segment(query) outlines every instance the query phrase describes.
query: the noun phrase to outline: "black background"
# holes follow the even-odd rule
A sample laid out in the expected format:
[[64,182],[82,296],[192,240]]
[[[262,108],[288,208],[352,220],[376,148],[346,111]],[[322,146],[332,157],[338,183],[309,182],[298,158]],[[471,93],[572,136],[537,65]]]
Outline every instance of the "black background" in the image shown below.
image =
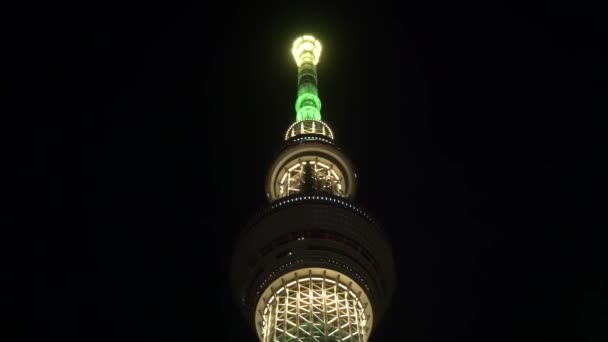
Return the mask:
[[23,340],[136,341],[253,341],[257,339],[233,303],[227,275],[235,236],[246,220],[265,204],[263,178],[286,129],[295,118],[296,70],[289,44],[301,33],[313,33],[325,46],[318,69],[323,118],[334,130],[339,145],[354,159],[360,183],[358,200],[381,221],[393,241],[399,284],[392,305],[370,340],[375,341],[519,341],[607,341],[608,337],[606,265],[600,256],[602,223],[584,220],[594,207],[591,160],[601,160],[605,153],[593,151],[603,135],[594,133],[606,94],[603,19],[600,10],[551,2],[528,3],[437,1],[342,3],[134,2],[22,4],[17,21],[9,32],[16,75],[14,89],[26,91],[20,105],[28,125],[17,141],[23,167],[20,197],[26,205],[15,211],[25,243],[9,261],[17,272],[10,280],[15,286],[14,334]]

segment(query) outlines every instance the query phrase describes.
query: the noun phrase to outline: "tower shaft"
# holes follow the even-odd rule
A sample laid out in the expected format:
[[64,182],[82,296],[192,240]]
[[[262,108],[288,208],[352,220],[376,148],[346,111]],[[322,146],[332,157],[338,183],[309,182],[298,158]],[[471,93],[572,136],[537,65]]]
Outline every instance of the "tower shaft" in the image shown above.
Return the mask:
[[302,36],[295,41],[293,45],[292,52],[298,66],[298,94],[295,105],[296,115],[296,121],[309,120],[321,120],[321,102],[318,94],[317,81],[317,74],[316,65],[319,59],[321,51],[321,45],[313,36]]
[[295,105],[296,113],[296,121],[309,120],[321,120],[321,101],[318,94],[316,66],[311,63],[304,63],[299,67],[298,78],[298,94]]

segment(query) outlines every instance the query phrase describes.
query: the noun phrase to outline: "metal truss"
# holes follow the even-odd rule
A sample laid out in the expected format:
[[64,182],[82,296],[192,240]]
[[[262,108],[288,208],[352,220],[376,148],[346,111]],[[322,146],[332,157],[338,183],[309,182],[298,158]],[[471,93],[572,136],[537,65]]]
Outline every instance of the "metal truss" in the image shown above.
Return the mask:
[[347,284],[343,283],[339,279],[330,279],[325,276],[315,276],[307,274],[296,278],[276,289],[267,301],[262,318],[262,342],[310,341],[367,341],[367,320],[364,310],[365,306],[352,288],[352,281]]

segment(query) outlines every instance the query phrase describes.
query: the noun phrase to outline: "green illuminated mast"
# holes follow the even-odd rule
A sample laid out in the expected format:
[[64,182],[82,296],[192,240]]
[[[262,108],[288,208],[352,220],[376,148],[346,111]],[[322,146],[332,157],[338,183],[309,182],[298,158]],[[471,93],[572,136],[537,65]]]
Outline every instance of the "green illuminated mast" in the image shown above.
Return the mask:
[[309,120],[321,120],[321,101],[318,95],[316,65],[319,61],[322,48],[320,42],[314,37],[307,34],[296,39],[293,44],[292,53],[298,67],[298,94],[295,105],[296,115],[296,121]]

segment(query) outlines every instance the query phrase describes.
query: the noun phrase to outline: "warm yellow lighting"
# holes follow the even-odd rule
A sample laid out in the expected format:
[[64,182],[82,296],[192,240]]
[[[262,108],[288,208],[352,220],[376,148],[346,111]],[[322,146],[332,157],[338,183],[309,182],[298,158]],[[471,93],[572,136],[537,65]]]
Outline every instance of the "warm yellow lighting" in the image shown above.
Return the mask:
[[322,49],[321,44],[315,37],[309,35],[305,35],[298,38],[294,41],[292,49],[292,53],[298,67],[305,63],[311,63],[315,66],[319,61]]
[[258,303],[256,313],[257,331],[262,342],[287,341],[367,341],[373,322],[373,312],[367,296],[360,285],[352,279],[341,273],[328,269],[313,268],[297,270],[282,275],[268,286]]
[[[305,173],[310,172],[315,180],[319,191],[328,192],[337,196],[345,196],[344,191],[346,184],[342,172],[327,160],[316,156],[307,156],[299,158],[284,166],[282,170],[277,176],[277,182],[275,184],[279,197],[289,196],[295,194],[300,193],[305,183]],[[303,167],[308,164],[312,167],[310,170]],[[286,185],[286,192],[284,186]]]
[[[342,176],[342,172],[332,164],[322,162],[318,160],[311,160],[312,158],[319,159],[317,156],[299,158],[293,161],[294,164],[285,165],[283,169],[277,177],[277,183],[275,184],[279,197],[289,196],[294,194],[301,193],[305,180],[304,174],[308,172],[312,172],[312,177],[316,179],[316,183],[320,191],[325,191],[337,196],[344,196],[345,180]],[[308,164],[313,168],[308,171],[303,167]],[[322,160],[329,163],[327,159]]]
[[285,136],[285,140],[287,140],[291,137],[302,134],[313,134],[322,135],[333,139],[334,137],[330,127],[324,122],[310,119],[311,120],[304,120],[293,123],[287,130]]

